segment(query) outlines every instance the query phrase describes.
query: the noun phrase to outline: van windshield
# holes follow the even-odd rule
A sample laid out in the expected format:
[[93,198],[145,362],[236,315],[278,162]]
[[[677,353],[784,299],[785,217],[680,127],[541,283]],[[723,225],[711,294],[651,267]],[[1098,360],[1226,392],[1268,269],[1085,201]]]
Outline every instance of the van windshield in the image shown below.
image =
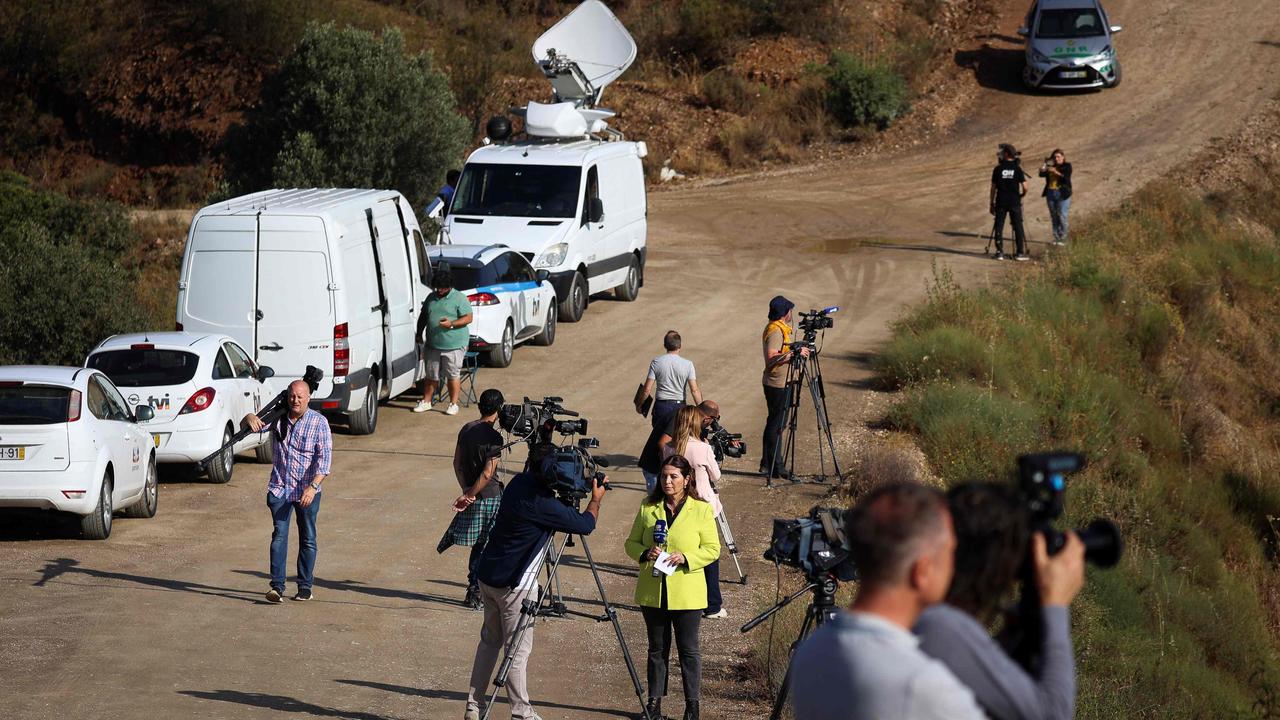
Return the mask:
[[1101,20],[1097,12],[1091,8],[1044,10],[1041,14],[1036,37],[1047,39],[1065,39],[1095,37],[1104,34]]
[[449,214],[456,215],[503,216],[545,218],[570,218],[576,216],[582,168],[574,166],[547,166],[467,163],[460,179]]
[[90,357],[87,363],[88,367],[103,371],[117,387],[173,386],[191,381],[196,372],[199,358],[195,354],[182,351],[144,348],[125,349],[99,352]]

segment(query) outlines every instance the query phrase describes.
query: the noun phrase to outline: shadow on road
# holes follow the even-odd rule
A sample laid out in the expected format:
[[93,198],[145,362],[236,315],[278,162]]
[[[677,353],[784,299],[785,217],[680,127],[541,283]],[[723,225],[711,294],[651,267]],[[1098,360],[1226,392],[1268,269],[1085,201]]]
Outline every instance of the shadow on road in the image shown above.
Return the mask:
[[941,246],[894,243],[875,243],[872,247],[879,249],[884,249],[955,255],[980,258],[986,257],[986,253],[980,250],[973,251]]
[[[369,688],[411,696],[423,697],[433,699],[450,700],[465,704],[467,693],[463,691],[441,690],[426,688],[417,688],[371,681],[339,679],[334,682],[348,685]],[[633,717],[635,713],[631,710],[599,708],[553,702],[540,699],[535,699],[536,706],[594,713],[612,717]],[[507,704],[507,700],[500,692],[498,703]]]
[[[219,587],[173,579],[159,578],[93,569],[80,566],[80,561],[68,558],[59,558],[47,562],[41,573],[41,578],[32,585],[42,587],[51,583],[58,584],[66,575],[80,575],[96,579],[115,580],[138,584],[147,588],[172,592],[184,592],[217,597],[258,604],[266,604],[257,593],[240,589]],[[93,585],[99,587],[126,589],[118,585]]]
[[[602,573],[610,574],[633,578],[637,577],[638,573],[637,567],[612,563],[603,562],[596,560],[595,564],[598,570]],[[565,554],[561,562],[561,566],[566,567],[586,570],[589,566],[584,558],[573,555]]]
[[184,690],[177,693],[200,699],[226,702],[290,713],[298,713],[321,717],[347,718],[353,720],[392,720],[390,717],[357,711],[346,711],[305,702],[292,697],[262,693],[251,693],[229,690],[208,691]]
[[[314,578],[314,587],[339,592],[348,592],[361,594],[384,599],[396,599],[443,604],[455,607],[466,607],[461,598],[455,598],[415,592],[407,590],[369,586],[360,581],[348,580],[340,581]],[[247,570],[234,570],[239,574],[255,577],[266,581],[270,581],[270,574],[266,572]]]
[[54,511],[23,508],[0,509],[0,541],[34,541],[56,539],[75,540],[81,537],[79,518],[73,515]]
[[976,80],[980,86],[1014,94],[1026,94],[1026,89],[1021,80],[1021,71],[1024,61],[1024,50],[1020,48],[998,48],[985,43],[977,49],[956,51],[954,61],[957,66],[972,70]]

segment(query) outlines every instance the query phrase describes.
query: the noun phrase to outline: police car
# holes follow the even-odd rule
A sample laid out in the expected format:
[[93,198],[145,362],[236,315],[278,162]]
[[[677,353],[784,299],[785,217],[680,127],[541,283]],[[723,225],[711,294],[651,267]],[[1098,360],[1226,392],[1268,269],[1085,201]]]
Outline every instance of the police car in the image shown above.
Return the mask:
[[[272,375],[272,369],[256,365],[245,350],[228,336],[178,332],[115,335],[101,342],[88,356],[85,366],[103,372],[127,398],[129,408],[138,405],[153,407],[154,419],[146,424],[159,463],[196,463],[216,451],[230,439],[247,413],[254,412],[273,397],[262,383]],[[255,450],[259,462],[271,461],[270,434],[251,434],[207,466],[210,481],[223,484],[232,478],[235,452]]]
[[535,271],[526,257],[502,245],[440,245],[429,248],[431,265],[437,270],[443,264],[449,266],[453,287],[467,295],[472,311],[470,349],[483,354],[491,367],[507,367],[511,363],[514,346],[527,341],[546,346],[554,342],[558,317],[555,291],[545,270]]
[[1121,70],[1113,42],[1113,35],[1121,31],[1121,26],[1111,24],[1099,0],[1036,0],[1032,5],[1018,34],[1026,38],[1026,62],[1023,73],[1023,83],[1032,88],[1071,89],[1109,88],[1121,83]]

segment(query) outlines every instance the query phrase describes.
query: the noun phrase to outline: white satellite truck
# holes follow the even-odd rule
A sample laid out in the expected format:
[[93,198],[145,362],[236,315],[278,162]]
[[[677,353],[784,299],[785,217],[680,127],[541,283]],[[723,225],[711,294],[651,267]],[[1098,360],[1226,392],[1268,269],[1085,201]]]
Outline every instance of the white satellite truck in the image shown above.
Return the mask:
[[558,299],[559,321],[576,322],[583,316],[590,295],[612,289],[621,300],[635,300],[643,283],[646,257],[647,207],[642,163],[647,151],[644,142],[629,142],[606,122],[616,113],[598,106],[603,90],[623,73],[636,58],[636,44],[609,8],[596,0],[586,0],[540,37],[533,45],[533,58],[552,85],[554,100],[551,104],[532,102],[511,112],[524,118],[524,135],[512,137],[510,120],[500,115],[488,121],[486,143],[467,159],[444,223],[440,242],[473,245],[502,244],[524,255],[536,269],[548,271]]

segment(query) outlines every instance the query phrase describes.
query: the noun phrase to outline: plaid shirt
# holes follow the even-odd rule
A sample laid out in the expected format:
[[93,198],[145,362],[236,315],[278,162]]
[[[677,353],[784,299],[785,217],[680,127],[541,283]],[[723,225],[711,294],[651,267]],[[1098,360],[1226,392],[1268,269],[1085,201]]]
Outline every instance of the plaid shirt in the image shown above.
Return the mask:
[[332,439],[329,425],[325,417],[316,411],[308,409],[301,418],[291,424],[287,414],[270,427],[273,436],[274,454],[268,490],[273,496],[292,502],[299,501],[307,486],[317,475],[329,475],[332,450]]

